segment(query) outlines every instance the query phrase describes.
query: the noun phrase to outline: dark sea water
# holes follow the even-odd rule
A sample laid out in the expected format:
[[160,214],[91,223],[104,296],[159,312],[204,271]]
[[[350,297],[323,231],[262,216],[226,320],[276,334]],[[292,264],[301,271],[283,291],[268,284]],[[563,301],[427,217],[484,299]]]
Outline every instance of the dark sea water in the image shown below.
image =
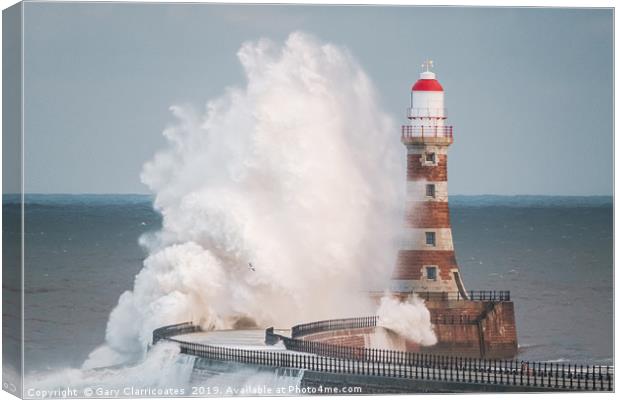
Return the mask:
[[465,284],[468,289],[496,289],[510,290],[516,308],[517,330],[520,347],[519,358],[544,361],[598,364],[611,364],[613,355],[613,208],[610,198],[499,198],[478,199],[457,197],[451,201],[452,221],[455,249]]
[[[519,358],[540,361],[612,364],[613,330],[613,210],[611,197],[502,197],[492,196],[470,197],[452,196],[451,203],[454,242],[465,285],[468,289],[510,290],[515,303],[520,351]],[[28,197],[25,216],[26,230],[25,263],[25,371],[42,371],[64,367],[79,367],[91,350],[103,343],[107,318],[122,292],[131,289],[134,277],[140,271],[145,253],[138,243],[139,235],[160,228],[161,218],[152,208],[150,198],[146,196],[51,196],[33,195]],[[4,216],[17,215],[20,207],[5,198]]]

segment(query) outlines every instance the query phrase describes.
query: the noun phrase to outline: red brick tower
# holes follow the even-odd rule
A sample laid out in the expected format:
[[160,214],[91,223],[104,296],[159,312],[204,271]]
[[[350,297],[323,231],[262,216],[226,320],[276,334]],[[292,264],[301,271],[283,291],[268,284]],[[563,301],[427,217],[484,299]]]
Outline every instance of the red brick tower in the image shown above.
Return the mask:
[[447,185],[447,156],[448,148],[453,142],[453,127],[445,125],[446,117],[443,88],[431,71],[432,61],[424,62],[425,71],[420,74],[420,79],[413,85],[411,93],[411,104],[407,111],[409,124],[402,126],[401,140],[407,149],[407,186],[406,211],[404,233],[395,270],[392,277],[392,292],[403,294],[414,292],[422,294],[427,298],[451,297],[467,298],[467,293],[463,286],[455,256],[451,229]]

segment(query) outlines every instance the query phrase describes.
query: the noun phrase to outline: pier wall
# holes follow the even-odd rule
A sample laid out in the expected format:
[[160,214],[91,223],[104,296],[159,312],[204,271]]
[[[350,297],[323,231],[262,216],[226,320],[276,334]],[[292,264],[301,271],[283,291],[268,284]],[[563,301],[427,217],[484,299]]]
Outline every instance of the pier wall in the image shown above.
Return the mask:
[[430,311],[438,341],[437,345],[426,347],[421,347],[420,351],[427,353],[493,359],[513,358],[518,351],[516,325],[514,311],[514,303],[510,301],[499,302],[469,301],[430,301],[426,303]]
[[385,348],[394,350],[453,356],[492,359],[503,359],[515,357],[518,349],[514,309],[514,304],[510,301],[495,302],[487,301],[452,300],[432,300],[425,303],[430,312],[433,328],[438,340],[436,345],[423,347],[413,341],[408,341],[392,332],[380,327],[367,327],[329,330],[311,333],[303,336],[304,340],[358,348]]

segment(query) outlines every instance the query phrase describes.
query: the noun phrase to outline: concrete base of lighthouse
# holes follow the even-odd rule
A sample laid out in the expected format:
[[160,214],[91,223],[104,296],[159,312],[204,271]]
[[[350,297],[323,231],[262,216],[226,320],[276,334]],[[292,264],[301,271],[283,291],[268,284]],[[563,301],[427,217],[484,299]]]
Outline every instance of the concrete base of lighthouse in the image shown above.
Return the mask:
[[[510,301],[486,301],[457,299],[447,300],[442,299],[438,296],[432,296],[424,302],[431,315],[431,320],[438,342],[432,346],[420,346],[416,343],[408,342],[404,345],[407,351],[462,357],[469,357],[489,359],[509,359],[516,356],[518,349],[514,303]],[[394,293],[394,295],[404,301],[411,293]]]

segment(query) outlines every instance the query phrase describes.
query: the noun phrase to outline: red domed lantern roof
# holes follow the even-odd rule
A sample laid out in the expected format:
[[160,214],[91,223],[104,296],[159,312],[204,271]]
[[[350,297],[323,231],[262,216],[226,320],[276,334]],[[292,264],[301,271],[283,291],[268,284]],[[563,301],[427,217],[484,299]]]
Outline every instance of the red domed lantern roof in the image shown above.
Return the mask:
[[412,87],[411,91],[443,91],[443,88],[439,82],[435,79],[419,79]]
[[418,80],[412,87],[412,91],[437,91],[442,92],[443,88],[440,83],[436,80],[436,76],[434,72],[430,71],[430,69],[433,65],[433,60],[426,60],[422,65],[423,68],[425,68],[425,71],[421,72]]

